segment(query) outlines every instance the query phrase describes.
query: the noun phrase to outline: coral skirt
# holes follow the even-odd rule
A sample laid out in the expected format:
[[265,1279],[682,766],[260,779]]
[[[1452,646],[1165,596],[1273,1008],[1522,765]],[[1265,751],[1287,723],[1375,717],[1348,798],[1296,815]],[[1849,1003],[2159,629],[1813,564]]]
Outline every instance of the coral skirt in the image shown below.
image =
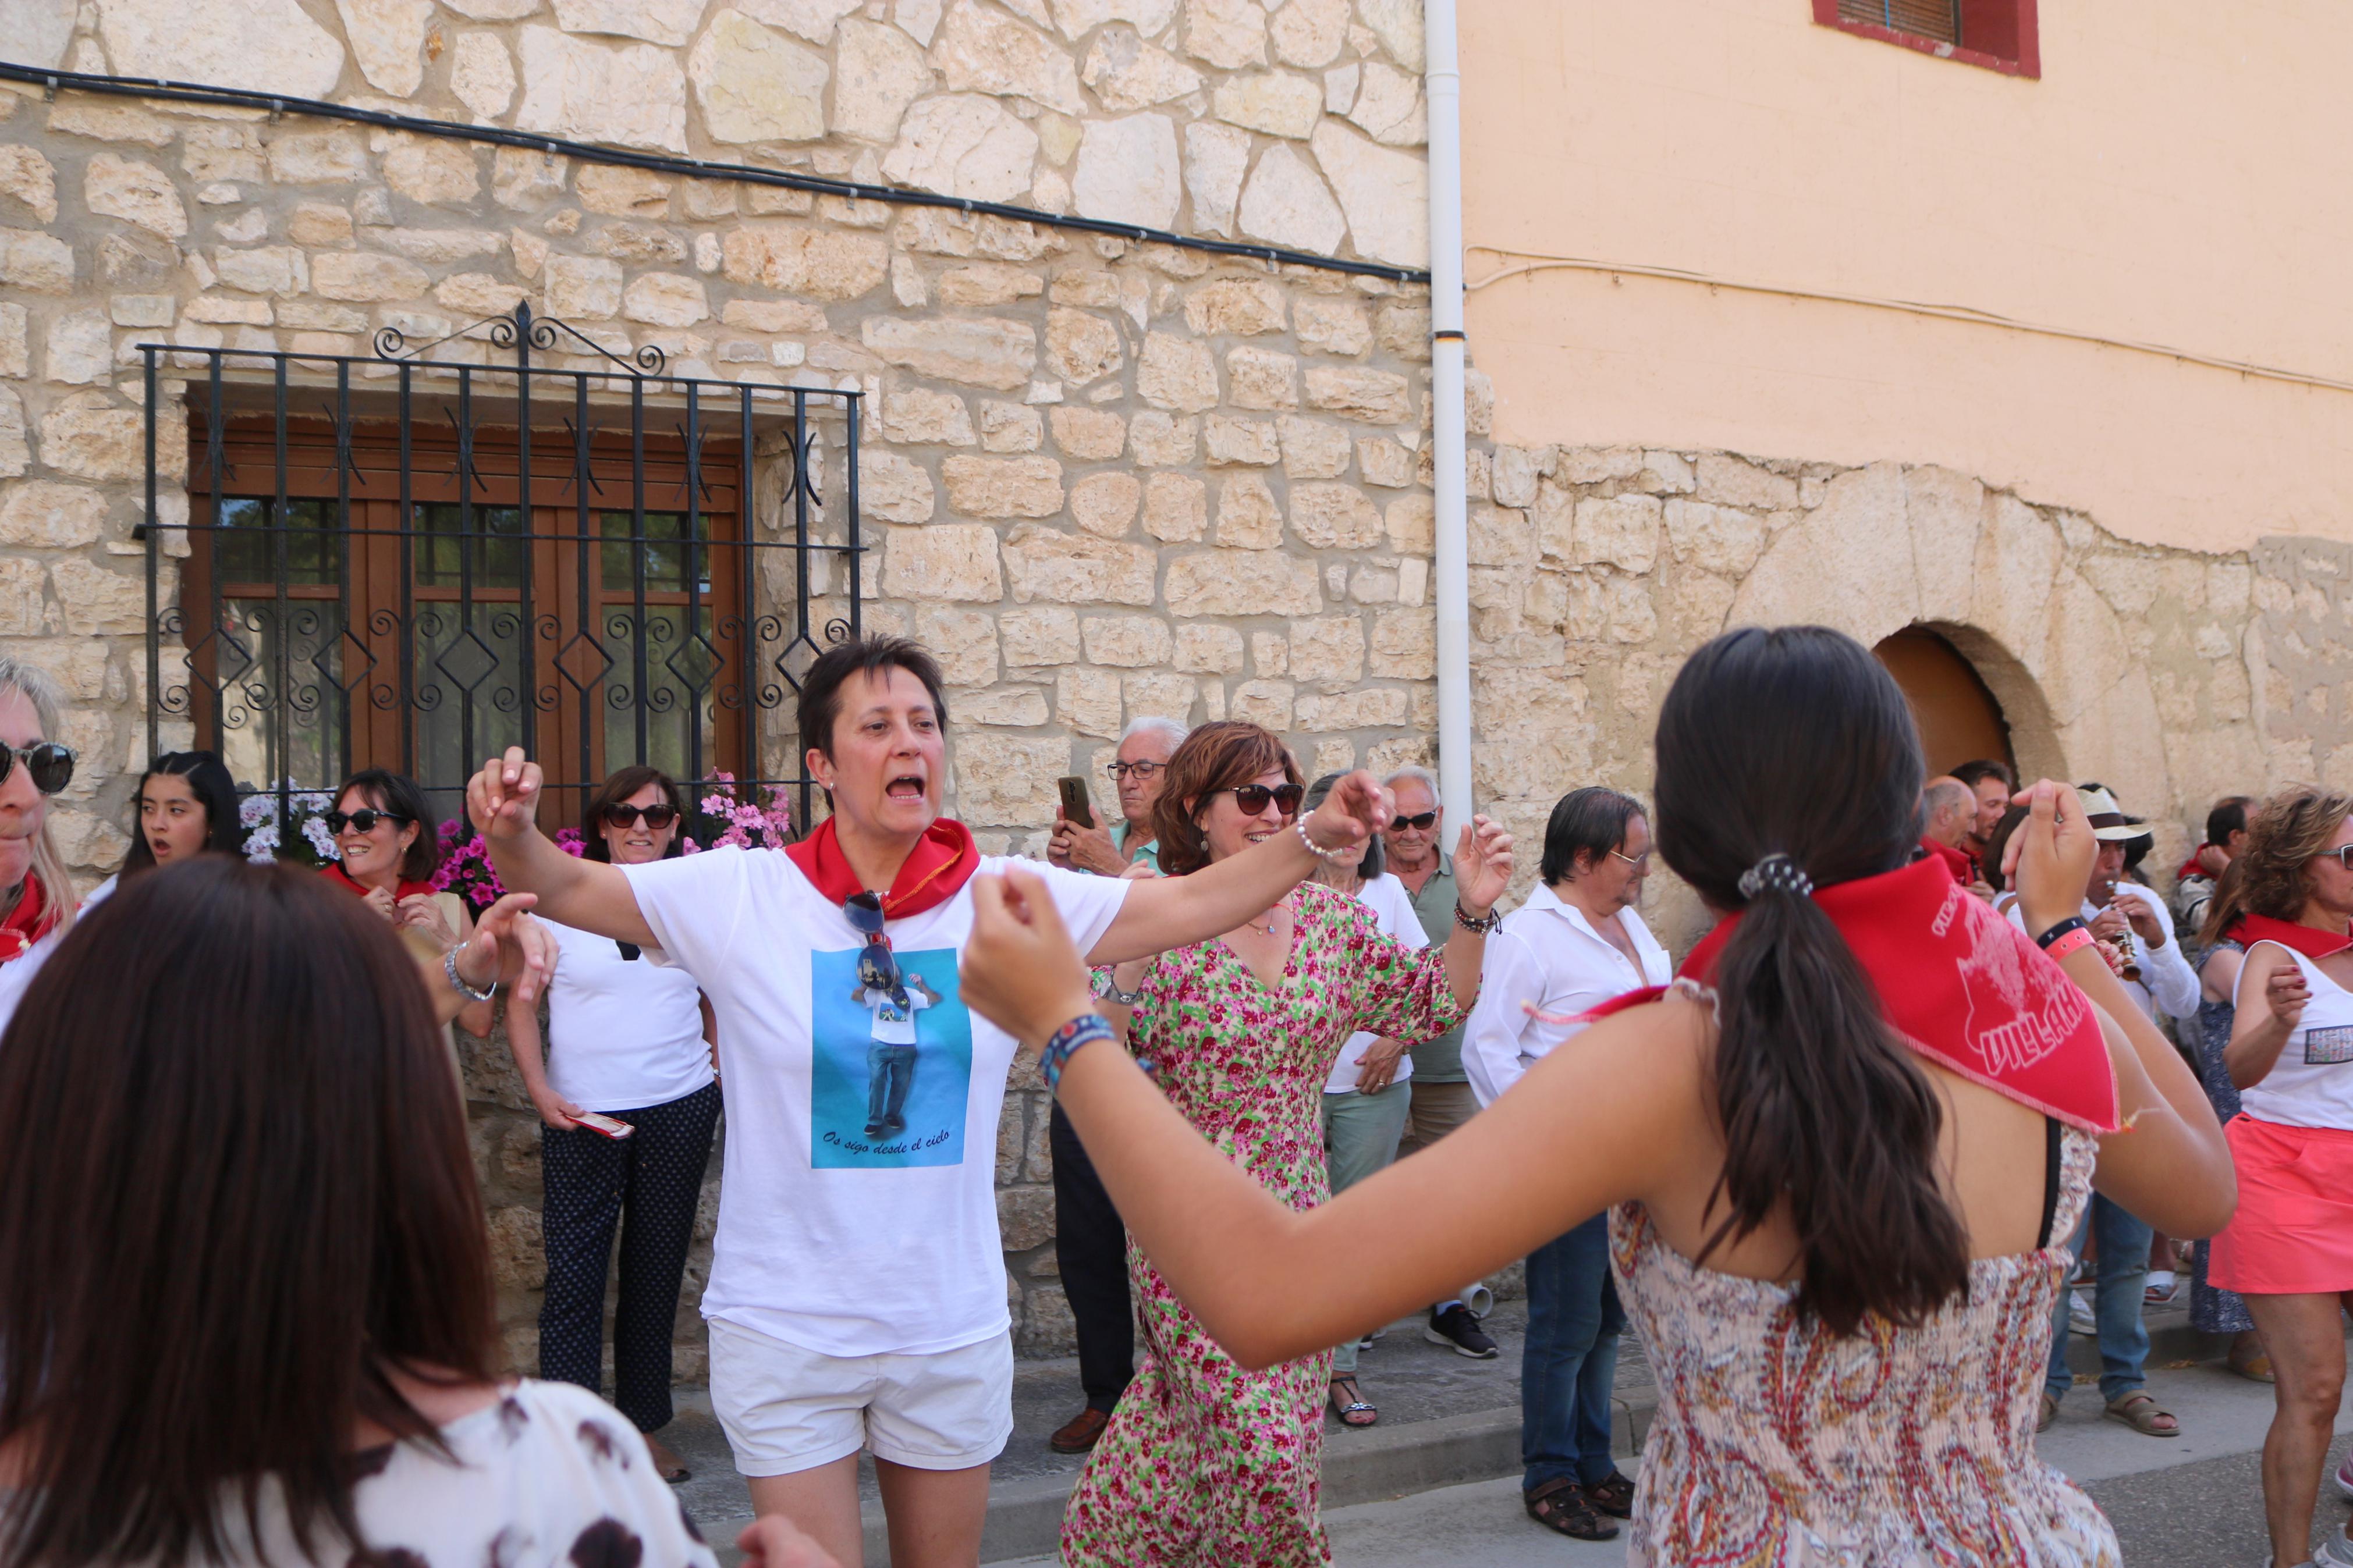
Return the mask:
[[2239,1203],[2231,1223],[2211,1240],[2209,1283],[2244,1294],[2337,1293],[2353,1289],[2353,1130],[2284,1125],[2241,1114],[2224,1129],[2236,1166]]

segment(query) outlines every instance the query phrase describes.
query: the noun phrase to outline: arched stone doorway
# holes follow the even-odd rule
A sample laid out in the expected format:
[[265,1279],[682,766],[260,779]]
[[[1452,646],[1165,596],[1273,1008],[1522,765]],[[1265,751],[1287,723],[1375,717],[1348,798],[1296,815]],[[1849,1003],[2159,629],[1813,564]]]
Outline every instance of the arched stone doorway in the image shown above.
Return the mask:
[[1926,626],[1914,626],[1882,639],[1873,651],[1903,689],[1918,725],[1927,768],[1931,775],[1948,773],[1968,761],[1989,758],[2015,765],[2009,724],[1998,701],[1974,667],[1943,637]]

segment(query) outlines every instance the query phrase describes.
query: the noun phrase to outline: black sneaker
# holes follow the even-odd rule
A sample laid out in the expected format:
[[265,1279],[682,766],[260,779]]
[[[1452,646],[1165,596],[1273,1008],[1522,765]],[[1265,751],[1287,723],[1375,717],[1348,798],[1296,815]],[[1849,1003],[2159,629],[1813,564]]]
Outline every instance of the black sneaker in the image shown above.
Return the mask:
[[1464,1357],[1483,1360],[1495,1359],[1499,1353],[1496,1345],[1482,1330],[1477,1320],[1466,1306],[1457,1303],[1440,1312],[1433,1311],[1424,1331],[1424,1338],[1430,1342],[1447,1346]]

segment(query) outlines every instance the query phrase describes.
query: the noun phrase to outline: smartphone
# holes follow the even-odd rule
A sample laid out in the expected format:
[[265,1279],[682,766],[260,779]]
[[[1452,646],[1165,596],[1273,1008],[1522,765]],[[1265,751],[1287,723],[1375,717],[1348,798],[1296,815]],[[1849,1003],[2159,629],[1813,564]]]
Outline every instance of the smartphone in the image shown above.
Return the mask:
[[634,1125],[603,1113],[585,1111],[573,1118],[578,1125],[615,1141],[624,1140],[634,1135]]
[[1097,825],[1089,796],[1087,780],[1080,776],[1064,776],[1058,781],[1062,816],[1080,826],[1092,828]]

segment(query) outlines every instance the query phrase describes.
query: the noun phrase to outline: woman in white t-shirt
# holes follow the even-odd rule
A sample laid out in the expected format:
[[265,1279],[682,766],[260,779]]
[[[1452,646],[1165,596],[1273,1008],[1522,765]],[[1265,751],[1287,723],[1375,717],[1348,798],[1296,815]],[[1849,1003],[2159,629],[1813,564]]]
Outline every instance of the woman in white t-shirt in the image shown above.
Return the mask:
[[[1326,1081],[1321,1105],[1330,1191],[1335,1194],[1395,1162],[1409,1107],[1412,1043],[1359,1031],[1345,1041]],[[1410,949],[1423,949],[1429,942],[1402,880],[1385,869],[1384,846],[1377,837],[1367,841],[1356,865],[1335,863],[1319,868],[1314,879],[1365,904],[1373,912],[1377,931]],[[1348,1338],[1335,1349],[1328,1403],[1342,1426],[1363,1428],[1377,1423],[1377,1408],[1364,1398],[1356,1375],[1357,1353],[1372,1341]],[[1302,805],[1305,810],[1320,805],[1340,775],[1327,774],[1310,784]]]
[[[548,1047],[543,1063],[536,1011],[510,1006],[509,1035],[527,1092],[543,1120],[543,1226],[548,1272],[540,1321],[540,1375],[596,1390],[601,1384],[606,1282],[617,1226],[621,1243],[613,1334],[615,1404],[647,1437],[658,1471],[669,1481],[687,1479],[684,1462],[654,1435],[671,1421],[672,1340],[679,1296],[721,1102],[713,1059],[715,1031],[697,983],[684,971],[647,961],[638,947],[546,921],[562,953],[548,990]],[[611,774],[583,813],[586,858],[624,866],[648,864],[680,854],[684,804],[676,783],[655,768],[636,764]],[[582,1116],[592,1113],[634,1130],[618,1137]]]

